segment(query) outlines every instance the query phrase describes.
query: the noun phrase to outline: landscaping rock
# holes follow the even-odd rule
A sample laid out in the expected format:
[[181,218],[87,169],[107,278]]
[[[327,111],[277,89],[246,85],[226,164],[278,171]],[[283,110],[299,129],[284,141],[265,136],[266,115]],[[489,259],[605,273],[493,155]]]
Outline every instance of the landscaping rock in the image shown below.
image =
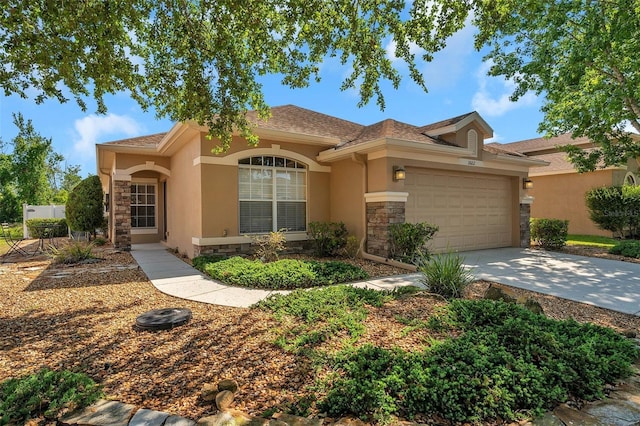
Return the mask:
[[366,426],[367,424],[361,420],[356,418],[357,419],[351,418],[341,418],[332,425],[336,426]]
[[523,426],[566,426],[563,422],[551,412],[548,412],[541,416],[527,423]]
[[218,391],[221,392],[226,390],[231,392],[234,393],[238,390],[238,385],[236,381],[231,379],[224,379],[219,382],[217,386]]
[[180,416],[174,415],[170,415],[166,420],[164,424],[164,426],[196,426],[196,422],[192,420]]
[[219,411],[227,411],[230,407],[230,406],[233,401],[234,397],[234,393],[227,390],[225,390],[218,393],[215,398],[216,405]]
[[115,401],[99,400],[98,402],[82,410],[63,417],[60,421],[61,424],[66,425],[93,426],[127,426],[136,408],[134,405],[126,404]]
[[533,299],[529,298],[520,298],[515,302],[517,303],[533,313],[543,315],[544,313],[543,309],[539,302]]
[[169,417],[168,413],[161,412],[147,409],[139,409],[135,414],[129,423],[129,426],[162,426],[165,422],[165,420]]
[[291,415],[288,414],[276,413],[273,417],[282,422],[290,426],[321,426],[323,422],[323,419],[313,418],[308,418]]
[[635,330],[631,329],[627,329],[622,332],[622,333],[625,337],[629,338],[634,339],[637,337],[637,333]]
[[497,301],[503,301],[509,303],[515,303],[516,299],[511,292],[495,286],[491,285],[487,289],[484,294],[484,299],[492,300]]
[[235,410],[231,410],[219,413],[215,415],[202,418],[197,422],[197,426],[226,426],[245,425],[251,421],[251,417],[239,411]]
[[556,408],[552,413],[559,418],[563,423],[567,425],[594,426],[606,426],[606,423],[602,423],[595,417],[591,415],[581,411],[572,408],[565,404],[562,404]]
[[640,424],[640,407],[633,403],[627,400],[609,399],[586,405],[582,411],[597,418],[605,424],[612,426],[630,426]]
[[204,384],[201,392],[201,396],[204,401],[211,402],[215,401],[217,393],[219,392],[218,387],[212,384]]

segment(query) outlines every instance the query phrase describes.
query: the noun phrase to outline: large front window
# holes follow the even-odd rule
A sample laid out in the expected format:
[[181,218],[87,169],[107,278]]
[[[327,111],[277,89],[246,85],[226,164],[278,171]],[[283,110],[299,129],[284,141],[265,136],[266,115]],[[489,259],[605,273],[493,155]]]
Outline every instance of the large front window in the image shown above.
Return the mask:
[[306,231],[306,166],[294,160],[275,156],[257,156],[239,160],[239,189],[240,233],[262,233],[281,230],[290,231]]
[[131,224],[132,228],[156,228],[156,184],[146,184],[132,183],[131,188]]

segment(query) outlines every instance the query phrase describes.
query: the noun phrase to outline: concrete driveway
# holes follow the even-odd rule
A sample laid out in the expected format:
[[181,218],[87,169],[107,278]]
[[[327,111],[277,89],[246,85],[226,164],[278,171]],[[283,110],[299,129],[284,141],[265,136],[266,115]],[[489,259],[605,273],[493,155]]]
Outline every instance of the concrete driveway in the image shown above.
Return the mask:
[[640,264],[529,249],[508,248],[461,252],[465,258],[465,264],[470,267],[476,278],[493,281],[516,287],[561,297],[598,306],[617,311],[636,315],[640,315]]

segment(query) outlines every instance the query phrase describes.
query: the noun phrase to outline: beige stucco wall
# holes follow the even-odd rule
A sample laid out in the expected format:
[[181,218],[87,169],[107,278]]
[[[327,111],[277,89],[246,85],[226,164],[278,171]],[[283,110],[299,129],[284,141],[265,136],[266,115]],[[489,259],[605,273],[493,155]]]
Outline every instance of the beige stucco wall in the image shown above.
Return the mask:
[[612,170],[601,170],[582,174],[573,173],[531,177],[535,188],[529,190],[529,194],[535,198],[531,208],[531,216],[535,218],[546,218],[569,219],[569,233],[574,234],[599,235],[611,236],[610,232],[597,228],[590,219],[585,202],[585,193],[592,188],[612,185]]
[[201,167],[193,165],[193,159],[200,155],[200,142],[198,138],[194,139],[186,143],[172,156],[170,165],[171,169],[171,176],[167,181],[167,192],[166,196],[167,206],[167,223],[168,227],[167,244],[170,248],[176,248],[181,252],[193,257],[193,250],[192,237],[202,235],[202,199],[200,190],[201,174]]
[[366,236],[364,193],[368,191],[364,181],[365,177],[363,165],[349,159],[336,162],[331,164],[332,170],[330,178],[330,221],[344,222],[350,235],[355,235],[359,241]]
[[152,162],[156,165],[166,168],[170,168],[170,158],[158,156],[142,155],[130,154],[118,153],[116,157],[116,168],[119,170],[124,170],[128,169],[132,167],[144,165],[146,166],[147,162]]
[[[200,164],[201,172],[202,198],[203,213],[201,219],[202,234],[196,236],[204,238],[235,237],[239,236],[238,175],[238,169],[237,165]],[[328,221],[330,217],[330,173],[311,171],[307,170],[307,222],[318,221]],[[287,157],[287,151],[302,154],[306,159],[305,163],[309,164],[314,161],[320,149],[318,146],[283,143],[270,140],[261,140],[258,148],[272,149],[274,144],[280,147],[269,152],[273,155]],[[222,157],[240,152],[245,153],[247,157],[253,155],[252,150],[243,139],[235,138],[228,152],[218,156]],[[210,151],[215,142],[203,138],[199,154],[205,157],[215,157]]]

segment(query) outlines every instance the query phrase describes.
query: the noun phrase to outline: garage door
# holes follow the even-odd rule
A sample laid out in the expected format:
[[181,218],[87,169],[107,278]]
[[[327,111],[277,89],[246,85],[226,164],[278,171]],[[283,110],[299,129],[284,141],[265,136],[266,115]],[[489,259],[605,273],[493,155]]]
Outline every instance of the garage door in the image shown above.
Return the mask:
[[406,221],[411,223],[426,222],[440,226],[431,247],[439,252],[449,248],[455,250],[469,250],[512,246],[512,190],[510,178],[490,175],[411,168],[406,173],[405,189],[409,194],[406,207]]

